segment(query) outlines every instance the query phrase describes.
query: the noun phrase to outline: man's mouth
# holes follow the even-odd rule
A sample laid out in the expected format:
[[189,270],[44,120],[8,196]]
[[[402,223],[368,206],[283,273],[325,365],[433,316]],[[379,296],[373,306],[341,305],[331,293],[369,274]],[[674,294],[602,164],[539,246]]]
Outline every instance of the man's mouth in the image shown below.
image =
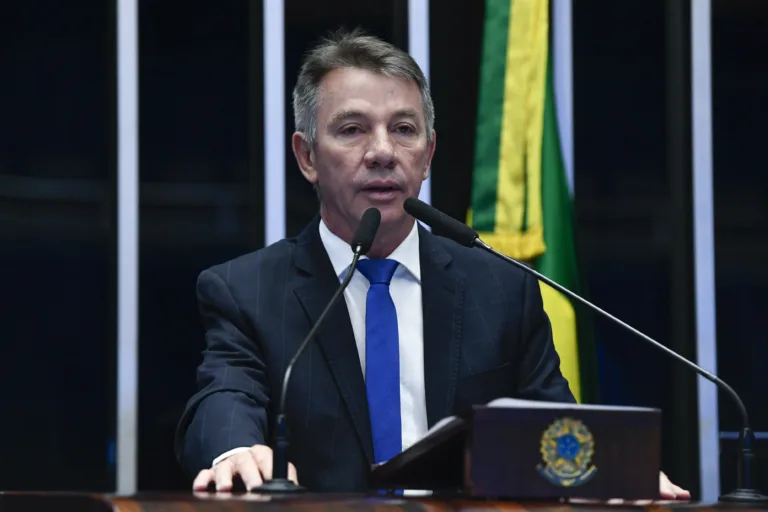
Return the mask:
[[369,183],[362,188],[363,192],[376,198],[386,199],[391,197],[402,190],[398,183],[393,180],[376,180]]
[[371,186],[369,187],[365,187],[363,190],[367,192],[378,192],[382,193],[391,192],[395,192],[400,190],[400,188],[396,186]]

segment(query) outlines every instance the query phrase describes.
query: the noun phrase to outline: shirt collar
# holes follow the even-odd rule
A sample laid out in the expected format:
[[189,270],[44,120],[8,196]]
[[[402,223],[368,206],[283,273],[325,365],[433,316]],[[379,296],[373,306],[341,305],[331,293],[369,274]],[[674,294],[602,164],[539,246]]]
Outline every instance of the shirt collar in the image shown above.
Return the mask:
[[[329,230],[326,224],[320,219],[319,230],[321,239],[337,276],[342,279],[349,268],[353,255],[350,245]],[[414,222],[412,229],[406,238],[387,258],[395,260],[419,282],[421,278],[420,271],[419,238],[417,222]],[[362,260],[368,256],[362,256]]]

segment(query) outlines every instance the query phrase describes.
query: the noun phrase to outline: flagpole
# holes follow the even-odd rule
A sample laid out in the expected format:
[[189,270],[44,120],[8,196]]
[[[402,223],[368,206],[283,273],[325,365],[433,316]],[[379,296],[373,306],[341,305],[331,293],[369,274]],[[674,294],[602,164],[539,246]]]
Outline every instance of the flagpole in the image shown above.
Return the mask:
[[284,0],[264,0],[263,5],[263,17],[264,113],[264,177],[265,181],[264,214],[265,223],[264,242],[265,246],[285,238],[286,223],[285,151],[286,143],[285,114],[284,51]]
[[[691,4],[691,95],[693,174],[694,267],[697,364],[714,374],[717,370],[714,229],[712,148],[711,47],[711,0],[694,0]],[[697,383],[701,501],[715,502],[720,494],[718,389],[700,377]]]
[[117,28],[117,231],[117,345],[116,490],[119,495],[135,494],[137,487],[138,374],[138,187],[139,183],[138,140],[138,0],[117,0],[116,20]]
[[[430,49],[429,42],[430,27],[429,18],[429,0],[408,0],[408,49],[409,53],[423,71],[429,84],[429,53]],[[429,170],[429,176],[422,184],[419,199],[431,205],[431,169]]]
[[571,194],[574,195],[574,126],[573,103],[573,54],[572,31],[572,0],[552,0],[552,21],[553,33],[552,44],[554,88],[557,110],[557,116],[562,155],[568,184]]

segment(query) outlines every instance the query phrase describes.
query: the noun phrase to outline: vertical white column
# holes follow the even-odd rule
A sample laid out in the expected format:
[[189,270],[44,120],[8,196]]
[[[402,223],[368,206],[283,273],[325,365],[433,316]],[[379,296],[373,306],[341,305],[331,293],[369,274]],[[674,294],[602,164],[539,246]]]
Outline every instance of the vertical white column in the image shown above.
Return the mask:
[[118,273],[117,324],[117,444],[116,448],[117,476],[117,494],[131,494],[136,492],[137,472],[138,375],[138,191],[139,177],[138,158],[139,154],[138,139],[138,0],[117,0],[117,157],[117,222],[118,236],[117,257]]
[[[713,373],[717,373],[714,230],[713,196],[711,58],[711,0],[691,0],[691,67],[693,187],[694,265],[695,298],[697,339],[697,364]],[[700,376],[698,382],[699,445],[701,500],[714,502],[720,494],[719,433],[717,387]]]
[[284,0],[263,0],[263,14],[264,112],[264,120],[265,234],[265,246],[283,239],[286,233],[285,147],[285,130],[284,35]]
[[[409,53],[422,70],[429,83],[429,0],[408,0],[408,49]],[[422,184],[419,198],[427,204],[431,204],[431,168],[430,175]]]
[[552,0],[552,20],[550,25],[553,29],[553,52],[553,84],[556,101],[558,126],[559,130],[561,148],[567,180],[571,193],[574,194],[574,150],[573,133],[574,129],[573,104],[572,11],[572,0]]

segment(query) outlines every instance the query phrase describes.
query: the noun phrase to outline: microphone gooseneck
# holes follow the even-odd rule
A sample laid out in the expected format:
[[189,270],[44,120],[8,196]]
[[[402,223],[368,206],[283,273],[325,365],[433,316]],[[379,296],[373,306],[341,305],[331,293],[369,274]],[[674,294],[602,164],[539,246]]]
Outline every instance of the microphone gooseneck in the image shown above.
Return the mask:
[[301,344],[286,368],[283,379],[278,411],[275,422],[275,433],[273,447],[273,472],[272,479],[266,481],[261,485],[249,490],[253,492],[264,493],[298,493],[307,490],[288,479],[288,473],[289,460],[287,456],[288,440],[287,425],[285,415],[285,406],[288,387],[293,368],[301,355],[314,337],[328,314],[339,300],[354,275],[358,260],[370,250],[380,223],[381,215],[378,209],[371,207],[365,211],[352,240],[353,259],[348,272],[323,311]]
[[742,418],[742,430],[740,437],[739,459],[737,473],[737,489],[718,498],[720,502],[753,504],[768,503],[768,498],[752,487],[752,464],[754,457],[752,449],[754,435],[751,429],[746,408],[740,397],[732,387],[712,373],[705,370],[691,361],[612,315],[573,292],[555,282],[524,263],[499,252],[481,240],[475,230],[413,197],[409,197],[404,204],[405,211],[417,219],[429,225],[434,229],[440,229],[447,237],[464,246],[479,248],[533,275],[539,280],[556,289],[567,296],[626,329],[687,366],[725,391],[735,402]]

